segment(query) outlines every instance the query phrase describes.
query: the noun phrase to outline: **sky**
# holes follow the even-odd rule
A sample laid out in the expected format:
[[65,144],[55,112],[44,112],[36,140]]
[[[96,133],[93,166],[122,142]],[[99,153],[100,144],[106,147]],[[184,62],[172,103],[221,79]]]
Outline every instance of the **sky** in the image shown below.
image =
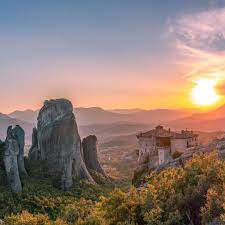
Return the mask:
[[225,87],[224,89],[225,71],[225,0],[111,0],[107,1],[103,0],[40,0],[36,1],[26,0],[0,0],[0,7],[0,104],[0,112],[7,113],[17,110],[40,108],[45,99],[64,97],[70,99],[76,107],[100,106],[106,109],[121,108],[142,108],[146,109],[161,108],[192,108],[196,107],[190,94],[199,79],[212,79],[216,81],[216,91],[221,98],[218,104],[224,103]]

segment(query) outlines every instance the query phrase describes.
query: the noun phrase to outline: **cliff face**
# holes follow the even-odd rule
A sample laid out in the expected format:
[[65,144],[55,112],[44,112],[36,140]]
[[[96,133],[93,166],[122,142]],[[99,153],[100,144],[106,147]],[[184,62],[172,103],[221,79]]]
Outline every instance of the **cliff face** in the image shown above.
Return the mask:
[[63,99],[58,99],[56,100],[45,101],[44,105],[40,111],[38,116],[38,120],[37,135],[40,155],[40,159],[46,161],[48,167],[48,171],[50,174],[57,175],[60,188],[66,190],[71,187],[73,182],[71,178],[83,178],[87,179],[92,182],[94,182],[87,169],[83,160],[82,155],[81,142],[77,127],[76,121],[73,112],[73,107],[70,101]]

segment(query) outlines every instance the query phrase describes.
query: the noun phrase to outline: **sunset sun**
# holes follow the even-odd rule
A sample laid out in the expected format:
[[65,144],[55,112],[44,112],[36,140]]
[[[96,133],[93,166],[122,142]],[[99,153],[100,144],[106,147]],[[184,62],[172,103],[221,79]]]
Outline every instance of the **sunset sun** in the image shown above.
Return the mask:
[[200,106],[210,106],[216,103],[219,99],[220,98],[215,89],[216,81],[212,80],[204,79],[197,81],[196,85],[192,90],[192,96],[195,103],[196,104]]

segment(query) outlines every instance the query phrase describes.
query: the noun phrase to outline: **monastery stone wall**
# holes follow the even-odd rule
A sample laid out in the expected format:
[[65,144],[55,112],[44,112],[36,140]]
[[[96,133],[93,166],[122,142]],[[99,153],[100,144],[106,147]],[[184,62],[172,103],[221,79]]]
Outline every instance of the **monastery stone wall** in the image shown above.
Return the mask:
[[174,153],[175,151],[184,152],[185,152],[185,151],[187,148],[187,140],[185,139],[171,139],[171,152]]

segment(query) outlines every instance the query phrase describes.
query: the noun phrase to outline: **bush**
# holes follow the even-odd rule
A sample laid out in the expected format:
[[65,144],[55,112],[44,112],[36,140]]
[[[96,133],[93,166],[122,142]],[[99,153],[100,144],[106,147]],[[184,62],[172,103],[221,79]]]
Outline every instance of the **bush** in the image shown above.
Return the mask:
[[[158,174],[152,173],[149,177],[149,182],[147,194],[149,200],[146,199],[146,205],[144,208],[145,221],[154,224],[159,224],[161,223],[170,225],[181,224],[195,224],[197,225],[203,223],[210,222],[224,212],[222,205],[224,199],[218,198],[217,202],[214,201],[217,196],[224,196],[225,176],[225,163],[217,159],[217,154],[214,152],[208,155],[204,155],[196,156],[185,164],[184,168],[172,168],[165,170]],[[155,220],[155,223],[151,222]]]
[[183,154],[181,152],[177,151],[176,151],[172,153],[172,158],[174,159],[178,158]]
[[21,214],[17,215],[12,215],[8,217],[5,219],[5,223],[8,225],[50,225],[52,224],[49,219],[47,215],[37,214],[38,215],[33,215],[26,211],[23,211]]
[[130,193],[125,193],[119,190],[120,189],[115,189],[110,195],[107,199],[107,197],[102,197],[99,203],[97,203],[95,211],[95,215],[97,215],[103,223],[105,225],[114,225],[118,224],[123,225],[132,225],[139,224],[144,225],[145,223],[142,216],[141,215],[141,207],[140,207],[143,203],[143,196],[139,194],[136,188],[131,188],[129,192]]
[[86,220],[90,214],[92,209],[94,205],[94,203],[90,200],[86,200],[82,198],[80,201],[77,201],[72,204],[69,205],[65,207],[64,211],[62,213],[61,218],[69,224],[77,224],[79,221],[79,223],[84,222],[85,218]]
[[225,183],[225,163],[217,159],[217,155],[215,152],[208,155],[202,155],[196,156],[185,164],[184,168],[169,168],[158,173],[152,172],[147,178],[147,188],[141,188],[139,191],[133,188],[127,193],[116,190],[108,197],[101,198],[101,201],[97,205],[98,216],[103,220],[105,225],[124,224],[137,224],[142,225],[146,224],[157,225],[163,224],[168,225],[184,225],[195,224],[193,225],[205,224],[211,222],[217,218],[222,218],[225,213],[224,209]]
[[140,186],[143,180],[145,180],[146,175],[150,172],[149,171],[148,168],[144,167],[145,168],[137,168],[134,172],[132,180],[132,184],[136,187]]
[[0,192],[0,218],[4,218],[8,225],[40,225],[44,224],[49,225],[143,225],[190,225],[209,224],[216,221],[225,221],[225,162],[218,160],[216,152],[209,154],[195,156],[185,164],[183,168],[169,168],[162,171],[160,173],[152,172],[145,178],[146,183],[146,187],[137,189],[132,187],[127,193],[115,188],[110,194],[108,189],[102,184],[101,186],[88,184],[84,182],[78,183],[69,192],[65,192],[52,188],[51,181],[43,179],[30,178],[24,182],[24,190],[21,194],[14,195],[6,191]]

